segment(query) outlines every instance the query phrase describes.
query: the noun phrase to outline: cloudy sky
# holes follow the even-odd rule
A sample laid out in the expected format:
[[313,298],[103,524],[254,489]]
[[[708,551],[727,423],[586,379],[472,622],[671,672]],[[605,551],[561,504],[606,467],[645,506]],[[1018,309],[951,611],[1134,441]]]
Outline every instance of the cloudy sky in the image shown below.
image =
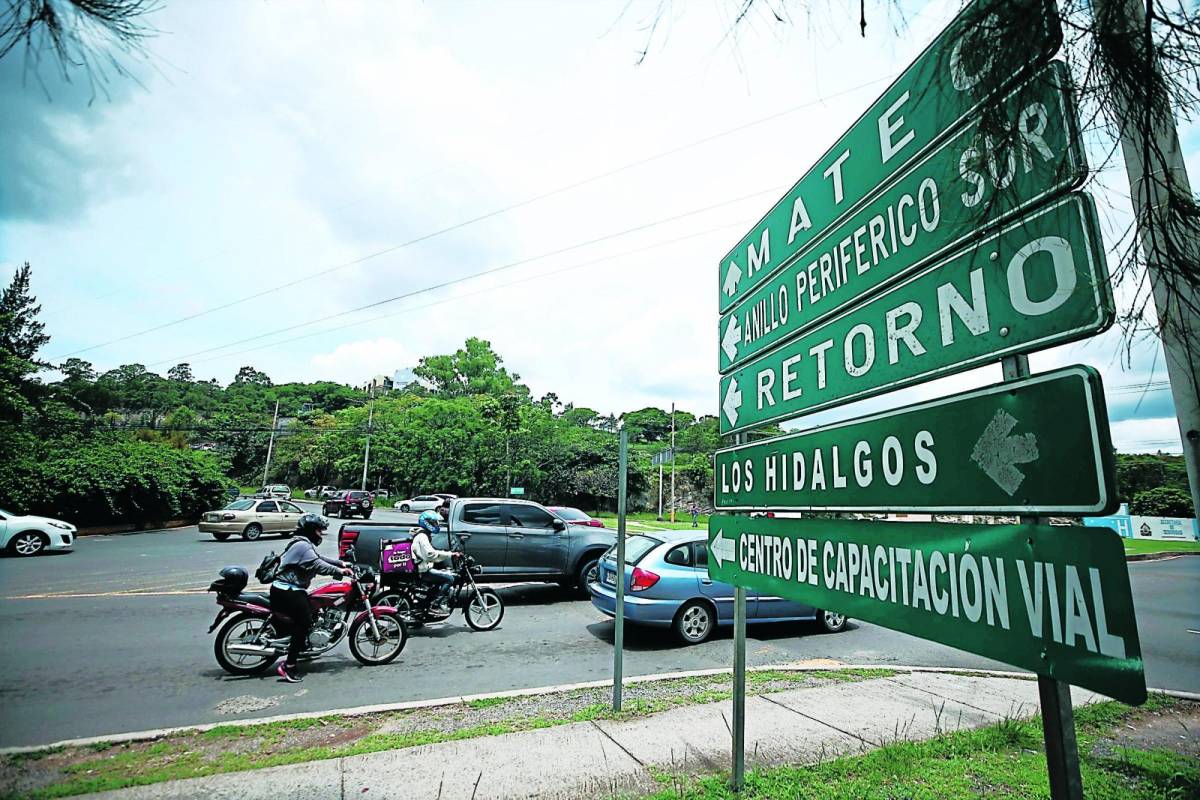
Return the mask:
[[[76,354],[103,369],[134,361],[160,372],[186,360],[200,377],[229,381],[240,366],[251,363],[278,380],[332,379],[352,383],[414,365],[422,355],[452,351],[468,336],[486,337],[533,390],[608,412],[673,402],[697,414],[717,412],[714,273],[721,256],[841,133],[954,14],[956,2],[915,3],[905,16],[875,10],[864,40],[844,2],[784,25],[753,17],[729,35],[733,2],[674,3],[650,32],[660,0],[572,2],[165,2],[149,21],[159,30],[136,82],[115,78],[98,97],[79,79],[67,86],[43,68],[40,85],[16,55],[0,62],[0,280],[28,260],[52,341],[43,354],[53,362]],[[1169,392],[1129,389],[1166,376],[1154,341],[1135,347],[1127,364],[1116,332],[1032,357],[1035,370],[1088,362],[1104,372],[1115,439],[1122,450],[1180,450]],[[1000,380],[998,365],[807,421],[817,421]],[[1122,230],[1127,219],[1120,190],[1100,204],[1108,231]],[[1195,126],[1183,132],[1193,175],[1199,175]],[[1119,163],[1105,180],[1120,189]]]

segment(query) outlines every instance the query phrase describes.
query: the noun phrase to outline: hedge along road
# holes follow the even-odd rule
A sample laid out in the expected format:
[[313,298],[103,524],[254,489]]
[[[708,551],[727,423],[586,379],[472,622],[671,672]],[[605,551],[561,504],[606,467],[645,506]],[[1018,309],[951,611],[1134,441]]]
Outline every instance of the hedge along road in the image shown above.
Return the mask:
[[[976,0],[949,25],[778,202],[746,236],[722,259],[718,273],[719,310],[723,312],[872,193],[881,184],[954,129],[980,106],[990,88],[996,88],[1047,61],[1061,45],[1062,31],[1050,0]],[[985,31],[987,44],[978,44],[970,38],[972,32]]]
[[[74,553],[28,559],[0,558],[0,628],[9,646],[0,649],[0,747],[47,743],[73,737],[476,693],[611,678],[613,624],[587,601],[571,598],[553,586],[527,585],[500,589],[508,606],[502,626],[490,633],[472,633],[455,613],[454,623],[417,632],[396,664],[378,668],[361,667],[343,647],[310,665],[303,684],[288,687],[270,678],[238,679],[224,674],[213,660],[212,637],[205,633],[216,611],[213,596],[202,591],[219,568],[229,563],[252,565],[282,540],[216,542],[192,529],[81,539]],[[1200,608],[1179,601],[1200,581],[1200,556],[1173,561],[1130,564],[1147,679],[1152,685],[1200,692],[1200,652],[1187,628],[1200,630]],[[778,664],[827,657],[847,663],[882,663],[1003,669],[997,662],[869,624],[854,623],[843,635],[819,635],[811,625],[750,625],[746,660],[752,665]],[[702,645],[682,648],[661,632],[626,627],[626,675],[729,666],[731,641],[727,628]],[[137,596],[113,594],[133,588],[163,587],[161,591]],[[336,555],[334,543],[327,539],[320,552]],[[59,594],[45,599],[14,599],[34,594]]]
[[719,369],[723,373],[822,320],[876,288],[928,263],[932,259],[1039,202],[1077,186],[1086,175],[1086,163],[1076,125],[1066,65],[1055,61],[1009,94],[999,107],[1009,130],[999,143],[980,130],[981,122],[973,123],[943,143],[848,218],[801,252],[795,260],[737,303],[719,323]]
[[1012,353],[1027,352],[1086,337],[1108,328],[1113,320],[1113,304],[1092,201],[1085,194],[1073,193],[913,276],[725,376],[720,383],[721,433],[726,434],[801,415],[853,399],[860,399],[997,360]]

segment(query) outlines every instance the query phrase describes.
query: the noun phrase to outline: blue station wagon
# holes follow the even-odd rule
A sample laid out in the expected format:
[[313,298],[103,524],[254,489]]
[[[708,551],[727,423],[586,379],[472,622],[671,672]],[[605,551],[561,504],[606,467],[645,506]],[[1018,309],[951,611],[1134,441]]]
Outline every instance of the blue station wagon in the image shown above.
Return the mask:
[[[625,589],[625,617],[628,622],[648,626],[671,627],[685,644],[695,644],[705,641],[718,626],[732,625],[734,615],[734,586],[711,580],[707,571],[707,535],[705,531],[663,531],[631,536],[626,540]],[[845,628],[847,618],[835,612],[821,610],[747,589],[747,623],[817,620],[827,632],[839,632]],[[588,585],[593,604],[607,616],[615,616],[617,568],[615,545],[601,559],[596,581]]]

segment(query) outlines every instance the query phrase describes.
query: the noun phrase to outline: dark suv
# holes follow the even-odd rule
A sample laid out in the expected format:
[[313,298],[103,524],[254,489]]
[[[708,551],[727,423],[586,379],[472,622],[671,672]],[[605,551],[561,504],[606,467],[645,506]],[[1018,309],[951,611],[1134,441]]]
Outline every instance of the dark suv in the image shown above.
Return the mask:
[[340,492],[333,497],[324,501],[322,512],[325,516],[335,516],[341,518],[346,518],[360,515],[364,519],[369,519],[373,509],[373,503],[370,492],[362,490],[349,490]]

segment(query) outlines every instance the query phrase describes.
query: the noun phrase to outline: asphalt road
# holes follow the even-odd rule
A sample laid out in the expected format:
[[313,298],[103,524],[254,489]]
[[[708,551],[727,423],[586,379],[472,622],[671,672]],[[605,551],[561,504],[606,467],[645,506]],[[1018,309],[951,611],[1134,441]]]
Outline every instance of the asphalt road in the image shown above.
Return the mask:
[[[508,607],[501,627],[488,633],[471,632],[458,612],[445,624],[415,632],[398,662],[378,668],[361,667],[343,646],[309,666],[303,684],[287,685],[268,678],[233,678],[216,666],[207,629],[218,609],[205,589],[220,567],[230,564],[253,566],[282,540],[217,542],[193,529],[82,538],[74,553],[23,559],[0,557],[0,746],[43,744],[62,739],[198,723],[610,678],[613,624],[586,601],[576,600],[557,587],[529,584],[501,589]],[[1149,685],[1200,692],[1200,635],[1188,631],[1200,631],[1200,557],[1130,565]],[[823,658],[849,663],[891,663],[1002,669],[992,661],[867,624],[856,624],[840,635],[823,635],[809,625],[750,626],[747,661],[757,665]],[[661,631],[628,631],[625,664],[626,675],[729,666],[733,642],[727,631],[701,646],[681,647]],[[336,548],[331,536],[321,549],[332,554]],[[381,509],[379,517],[410,519]]]

